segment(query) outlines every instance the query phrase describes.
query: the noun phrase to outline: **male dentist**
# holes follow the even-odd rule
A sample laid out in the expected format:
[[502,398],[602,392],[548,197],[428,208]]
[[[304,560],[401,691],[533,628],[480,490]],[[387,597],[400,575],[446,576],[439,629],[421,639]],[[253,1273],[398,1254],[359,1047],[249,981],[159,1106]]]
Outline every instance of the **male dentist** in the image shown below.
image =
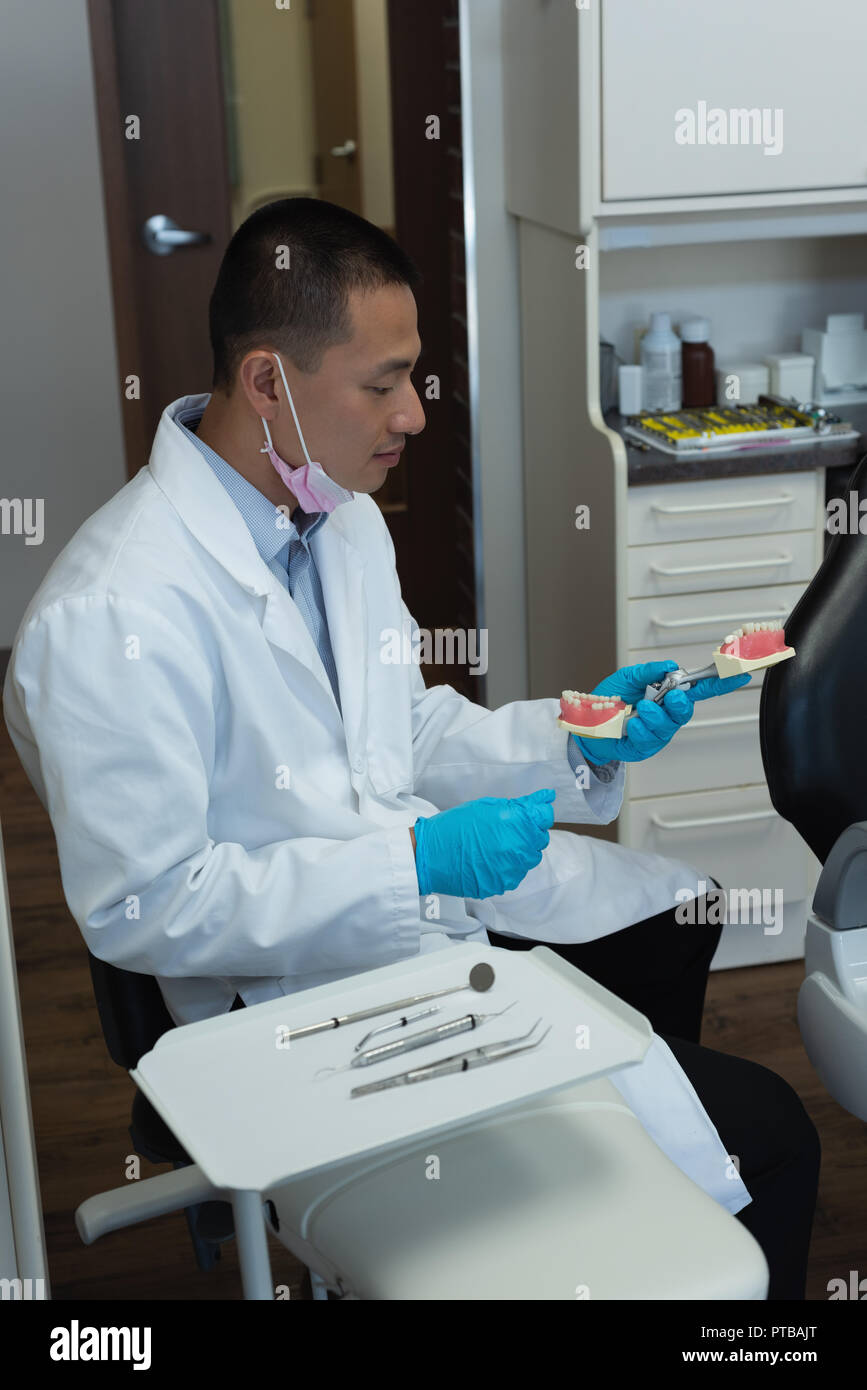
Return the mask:
[[[646,683],[677,663],[669,661],[616,672],[596,688],[638,704],[625,738],[585,748],[556,726],[557,699],[517,702],[490,712],[444,686],[426,689],[419,668],[382,661],[382,635],[412,621],[402,601],[389,532],[373,497],[426,419],[411,379],[420,351],[414,294],[419,272],[390,237],[361,218],[323,201],[298,198],[275,202],[255,212],[231,238],[210,303],[214,392],[175,400],[162,414],[149,464],[81,527],[51,568],[23,617],[7,675],[3,701],[11,737],[54,826],[66,899],[92,954],[121,968],[154,975],[176,1023],[194,1021],[468,939],[512,947],[544,940],[644,1011],[660,1032],[641,1066],[626,1070],[618,1086],[654,1138],[688,1174],[755,1231],[772,1269],[771,1297],[801,1297],[818,1170],[817,1136],[793,1091],[769,1070],[697,1046],[705,983],[719,928],[671,926],[678,889],[700,892],[698,872],[688,865],[549,827],[560,822],[604,824],[618,815],[627,762],[658,752],[692,715],[694,702],[741,682],[710,681],[654,704],[641,699]],[[616,944],[607,959],[580,961],[607,938]]]

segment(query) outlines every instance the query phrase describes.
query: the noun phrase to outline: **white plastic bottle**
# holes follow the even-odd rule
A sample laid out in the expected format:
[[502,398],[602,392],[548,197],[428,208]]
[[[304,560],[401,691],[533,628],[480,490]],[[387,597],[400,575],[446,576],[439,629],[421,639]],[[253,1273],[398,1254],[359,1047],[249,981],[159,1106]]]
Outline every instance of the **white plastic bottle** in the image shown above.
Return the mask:
[[654,312],[651,316],[650,329],[641,340],[642,390],[642,408],[647,411],[665,411],[680,410],[682,403],[682,354],[681,341],[671,328],[670,313]]

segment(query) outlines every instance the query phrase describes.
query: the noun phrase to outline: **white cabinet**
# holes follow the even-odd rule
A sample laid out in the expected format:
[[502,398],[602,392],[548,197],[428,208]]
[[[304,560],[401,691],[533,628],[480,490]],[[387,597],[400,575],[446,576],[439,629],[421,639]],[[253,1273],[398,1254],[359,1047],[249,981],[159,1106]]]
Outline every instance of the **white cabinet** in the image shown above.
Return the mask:
[[[867,10],[851,0],[726,0],[725,5],[703,0],[668,0],[650,5],[634,0],[604,0],[601,9],[602,193],[603,202],[858,187],[867,188],[867,122],[864,115],[863,85],[867,62]],[[692,132],[694,143],[681,142]]]
[[[626,608],[630,663],[672,657],[688,670],[709,664],[711,651],[732,628],[751,620],[788,617],[822,560],[825,474],[817,470],[795,474],[722,479],[632,487],[627,491],[627,549],[623,561],[628,597]],[[699,703],[691,720],[661,753],[627,769],[627,801],[619,823],[621,843],[688,863],[748,903],[763,903],[761,920],[730,922],[725,927],[717,965],[735,966],[800,955],[808,903],[818,867],[795,830],[774,811],[768,795],[759,741],[759,706],[762,678],[757,672],[750,685],[723,698]]]
[[[592,0],[580,8],[566,0],[502,0],[507,208],[517,216],[577,238],[597,223],[609,246],[665,244],[667,222],[674,241],[702,240],[701,215],[721,211],[725,227],[742,223],[753,236],[802,235],[787,226],[786,208],[823,208],[835,230],[862,230],[867,202],[867,121],[864,114],[863,83],[867,65],[867,7],[856,0],[684,0]],[[650,225],[636,241],[628,239],[636,219]],[[718,226],[710,240],[725,240]]]

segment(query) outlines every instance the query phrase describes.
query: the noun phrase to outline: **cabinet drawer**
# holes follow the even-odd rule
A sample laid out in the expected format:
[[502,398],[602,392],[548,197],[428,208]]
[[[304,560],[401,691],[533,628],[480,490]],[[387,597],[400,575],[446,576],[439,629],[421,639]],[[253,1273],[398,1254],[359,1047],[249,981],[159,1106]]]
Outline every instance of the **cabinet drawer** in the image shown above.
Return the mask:
[[627,766],[627,789],[631,798],[655,797],[687,792],[697,792],[763,782],[765,778],[759,743],[759,707],[761,689],[751,685],[721,697],[699,702],[689,723],[681,728],[667,746],[653,757]]
[[807,586],[801,583],[772,586],[768,588],[752,588],[628,599],[627,645],[631,648],[663,647],[670,649],[681,644],[710,643],[710,648],[706,653],[706,662],[710,661],[712,651],[735,626],[743,626],[746,622],[779,619],[783,624]]
[[636,800],[629,803],[629,846],[637,850],[649,851],[688,863],[706,878],[714,877],[725,889],[782,889],[785,901],[799,901],[808,895],[807,850],[794,828],[773,810],[766,786],[762,785],[667,797]]
[[634,547],[627,549],[628,597],[644,597],[656,594],[673,594],[777,584],[811,579],[820,561],[816,531],[806,531],[672,543]]
[[778,532],[816,529],[820,519],[819,513],[824,501],[824,471],[813,470],[798,473],[701,480],[693,482],[653,484],[629,487],[627,497],[627,531],[629,546],[662,542],[744,535],[767,535]]

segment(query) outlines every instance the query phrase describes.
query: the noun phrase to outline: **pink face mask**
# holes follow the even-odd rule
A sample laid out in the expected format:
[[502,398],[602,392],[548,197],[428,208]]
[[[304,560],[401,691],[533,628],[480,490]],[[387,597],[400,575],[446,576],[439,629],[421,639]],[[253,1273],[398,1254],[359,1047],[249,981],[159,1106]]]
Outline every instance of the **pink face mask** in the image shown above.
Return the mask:
[[340,504],[354,499],[354,493],[333,481],[318,462],[311,460],[305,443],[281,360],[278,354],[274,354],[278,364],[288,400],[306,461],[303,466],[291,467],[275,451],[267,420],[261,417],[267,442],[259,451],[267,454],[273,466],[284,483],[293,493],[305,512],[331,512]]

